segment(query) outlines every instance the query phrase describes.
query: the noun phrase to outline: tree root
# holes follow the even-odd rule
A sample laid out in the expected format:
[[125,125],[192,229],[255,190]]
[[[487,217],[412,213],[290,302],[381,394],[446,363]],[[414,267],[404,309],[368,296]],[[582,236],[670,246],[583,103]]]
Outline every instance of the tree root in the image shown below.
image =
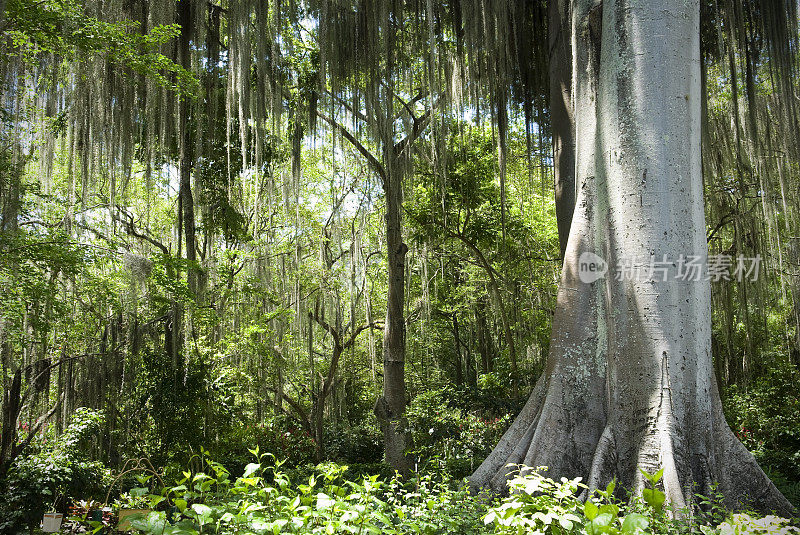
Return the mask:
[[[616,434],[611,423],[605,426],[590,456],[591,462],[586,473],[565,473],[551,469],[547,477],[584,477],[589,490],[580,495],[583,500],[596,490],[616,479],[618,497],[623,498],[626,488],[640,494],[645,482],[638,470],[643,458],[654,459],[665,472],[660,484],[672,506],[672,516],[681,516],[686,513],[688,507],[697,506],[696,494],[709,495],[714,483],[724,497],[724,505],[731,509],[753,508],[764,513],[775,513],[786,516],[793,514],[795,510],[759,467],[754,457],[736,438],[719,413],[713,425],[706,426],[704,442],[714,445],[706,454],[696,453],[690,467],[685,461],[689,456],[686,440],[679,440],[677,450],[671,438],[659,437],[648,446],[639,450],[639,455],[624,459],[618,459],[619,441],[635,441],[636,437],[631,434]],[[514,471],[510,465],[524,464],[532,467],[565,465],[552,456],[560,450],[547,447],[559,439],[557,434],[543,433],[541,409],[530,419],[534,409],[543,404],[534,396],[501,441],[502,450],[498,449],[469,479],[473,489],[488,488],[497,493],[507,494],[506,482]],[[660,429],[658,434],[668,433],[668,429]]]

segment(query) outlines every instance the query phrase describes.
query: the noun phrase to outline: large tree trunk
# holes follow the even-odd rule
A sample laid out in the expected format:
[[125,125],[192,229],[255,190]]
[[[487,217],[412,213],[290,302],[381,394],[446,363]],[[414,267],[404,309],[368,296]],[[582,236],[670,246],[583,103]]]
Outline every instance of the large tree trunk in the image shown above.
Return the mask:
[[[601,7],[590,0],[573,1],[572,33],[576,154],[577,203],[567,245],[547,367],[521,414],[471,479],[473,485],[504,489],[508,462],[550,467],[550,477],[584,477],[591,489],[615,479],[624,487],[638,492],[644,484],[638,468],[652,471],[664,467],[663,485],[669,502],[678,507],[692,503],[694,492],[708,493],[715,481],[731,506],[748,503],[765,510],[789,511],[791,507],[757,465],[751,454],[739,443],[724,420],[714,377],[710,348],[710,284],[704,280],[678,280],[679,258],[696,256],[704,266],[707,255],[700,161],[699,1],[678,2],[606,0]],[[585,253],[596,253],[612,267],[604,278],[582,283],[579,270]],[[667,275],[654,271],[618,280],[616,266],[631,260],[646,264],[669,260]]]

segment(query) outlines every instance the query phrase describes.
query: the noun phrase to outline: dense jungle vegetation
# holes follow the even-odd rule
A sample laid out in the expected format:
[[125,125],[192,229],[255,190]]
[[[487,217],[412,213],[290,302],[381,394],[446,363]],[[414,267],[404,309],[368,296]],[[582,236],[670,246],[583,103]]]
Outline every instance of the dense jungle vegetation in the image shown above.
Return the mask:
[[[563,166],[565,116],[553,84],[572,57],[554,57],[565,1],[525,1],[141,0],[0,0],[0,374],[3,384],[0,437],[0,533],[37,532],[45,512],[63,512],[62,532],[112,531],[121,508],[149,509],[131,524],[144,533],[793,533],[790,521],[749,510],[732,511],[716,487],[698,488],[696,500],[681,511],[666,495],[661,469],[642,469],[639,490],[612,481],[587,489],[587,475],[523,470],[509,478],[510,495],[471,492],[466,480],[494,450],[547,369],[572,212]],[[705,0],[699,3],[702,110],[702,182],[708,250],[727,270],[711,278],[711,349],[714,377],[728,424],[789,502],[800,508],[800,183],[797,5],[793,0]],[[758,270],[740,278],[734,272],[738,258],[758,259]]]

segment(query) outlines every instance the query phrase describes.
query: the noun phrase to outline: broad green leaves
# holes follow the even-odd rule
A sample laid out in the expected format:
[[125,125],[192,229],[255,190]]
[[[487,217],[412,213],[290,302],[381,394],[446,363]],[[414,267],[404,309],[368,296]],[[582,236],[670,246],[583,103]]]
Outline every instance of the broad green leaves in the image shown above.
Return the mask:
[[[328,534],[343,533],[362,534],[396,534],[479,533],[478,501],[468,499],[468,490],[453,491],[446,483],[436,483],[424,476],[408,485],[395,480],[381,481],[378,476],[367,476],[356,482],[344,479],[347,466],[321,463],[304,483],[290,485],[287,476],[278,470],[280,463],[268,465],[271,455],[252,450],[259,461],[247,465],[242,477],[232,480],[220,465],[201,455],[202,471],[185,471],[176,485],[163,489],[164,497],[178,509],[173,518],[158,511],[139,517],[133,525],[148,535],[256,534],[303,533]],[[571,519],[563,518],[564,525],[570,525]]]
[[542,467],[535,470],[522,466],[520,474],[509,481],[511,496],[495,507],[491,508],[484,518],[485,524],[494,524],[496,533],[513,533],[530,532],[560,535],[567,533],[576,533],[587,523],[587,517],[596,518],[599,511],[595,503],[587,502],[584,516],[584,506],[577,497],[579,489],[586,487],[580,483],[580,478],[570,480],[563,478],[558,482],[541,476]]
[[[584,503],[578,497],[579,489],[586,489],[579,479],[571,480],[563,478],[558,482],[540,475],[541,467],[535,470],[521,466],[521,475],[509,480],[511,495],[500,504],[491,508],[484,518],[484,523],[494,525],[496,533],[531,533],[562,535],[570,534],[601,535],[635,535],[648,533],[652,522],[646,515],[636,512],[622,513],[620,506],[615,501],[616,481],[610,482],[604,490],[597,489]],[[657,482],[661,475],[648,476],[648,480]]]
[[642,492],[642,496],[646,503],[658,513],[660,513],[664,505],[667,496],[661,491],[656,488],[656,486],[663,476],[664,471],[663,467],[656,472],[657,473],[651,474],[641,469],[640,471],[650,484],[652,488],[645,488]]

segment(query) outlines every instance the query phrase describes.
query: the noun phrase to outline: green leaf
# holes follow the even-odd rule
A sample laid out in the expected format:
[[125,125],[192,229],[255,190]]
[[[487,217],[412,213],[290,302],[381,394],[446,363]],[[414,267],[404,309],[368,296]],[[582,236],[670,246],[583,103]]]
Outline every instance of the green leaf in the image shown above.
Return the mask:
[[640,473],[644,476],[647,480],[652,482],[652,477],[650,473],[641,468],[639,468]]
[[146,475],[138,474],[140,475],[135,475],[136,480],[142,485],[145,485],[150,480],[152,476],[150,475]]
[[662,468],[656,472],[653,477],[653,482],[656,483],[663,477],[664,469],[665,468]]
[[629,513],[624,519],[622,525],[622,530],[624,534],[633,534],[647,529],[649,525],[649,520],[644,515],[637,513]]
[[644,475],[647,480],[650,481],[654,487],[663,476],[664,469],[662,468],[653,474],[651,474],[640,468],[639,467],[640,472]]
[[145,496],[149,493],[149,489],[144,487],[135,487],[130,490],[129,494],[133,497],[141,497]]
[[657,489],[653,489],[645,488],[642,493],[643,498],[647,504],[651,506],[656,512],[660,512],[662,508],[665,501],[665,494]]
[[600,507],[599,512],[601,514],[606,513],[611,514],[613,518],[617,518],[619,514],[619,507],[613,504],[605,504]]
[[335,500],[331,498],[327,495],[323,493],[318,493],[317,496],[316,508],[319,510],[323,510],[331,507],[335,504]]
[[608,513],[601,513],[595,517],[592,521],[593,526],[597,528],[601,528],[609,526],[614,519],[612,515]]
[[249,463],[245,468],[243,476],[243,478],[247,478],[256,473],[261,467],[261,465],[257,463]]
[[587,500],[587,501],[584,505],[584,514],[588,520],[593,520],[598,516],[599,510],[597,506],[591,500]]
[[192,504],[191,508],[198,516],[206,520],[211,516],[212,510],[209,506],[202,504]]

